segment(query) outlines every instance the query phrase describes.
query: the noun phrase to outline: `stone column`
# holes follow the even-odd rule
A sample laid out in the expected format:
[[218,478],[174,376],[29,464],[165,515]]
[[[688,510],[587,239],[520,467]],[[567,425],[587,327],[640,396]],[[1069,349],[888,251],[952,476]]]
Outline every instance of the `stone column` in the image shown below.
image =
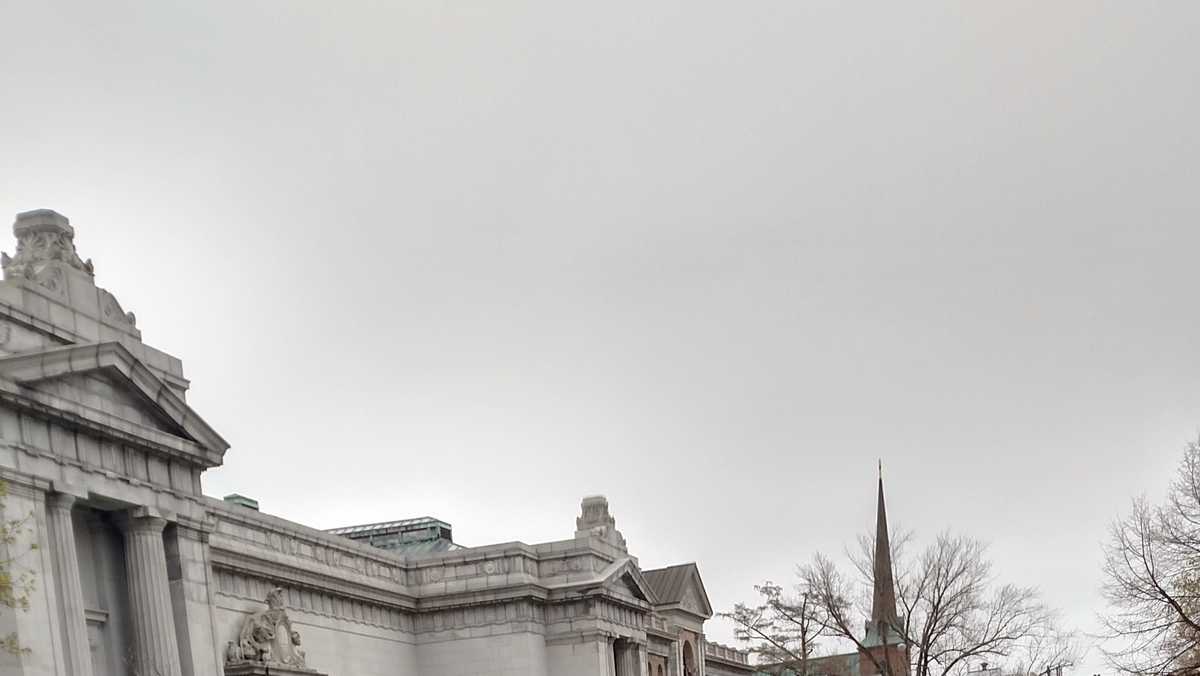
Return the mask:
[[125,537],[125,555],[128,581],[137,676],[181,676],[181,667],[168,579],[163,533],[167,520],[144,510],[135,510],[129,514],[122,524]]
[[614,643],[615,669],[616,676],[640,676],[644,674],[646,657],[643,646],[630,640],[619,640]]
[[614,676],[632,676],[628,670],[628,666],[627,661],[628,653],[625,641],[618,639],[613,641],[612,645],[613,659],[614,665],[613,672]]
[[649,672],[648,655],[648,643],[638,643],[635,647],[635,662],[637,666],[636,674],[648,676],[655,676]]
[[76,500],[75,496],[67,493],[48,493],[46,499],[48,530],[52,539],[50,548],[59,586],[61,604],[63,611],[64,654],[67,676],[92,676],[92,665],[86,623],[85,608],[72,519],[72,507]]

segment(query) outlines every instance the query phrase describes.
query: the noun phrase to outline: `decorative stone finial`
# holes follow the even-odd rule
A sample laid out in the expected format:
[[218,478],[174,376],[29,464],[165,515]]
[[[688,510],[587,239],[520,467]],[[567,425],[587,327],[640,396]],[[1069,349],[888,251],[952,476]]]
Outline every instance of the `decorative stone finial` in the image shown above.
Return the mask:
[[615,528],[615,518],[610,514],[608,502],[604,495],[586,496],[581,502],[581,516],[576,519],[577,528],[575,537],[591,536],[599,538],[623,550],[627,549],[624,536]]
[[46,275],[42,275],[51,262],[59,262],[92,276],[94,272],[90,261],[85,262],[78,256],[73,242],[74,232],[67,217],[48,208],[18,213],[12,229],[18,240],[15,257],[9,258],[6,254],[0,258],[0,262],[6,279],[20,277],[36,280]]
[[0,266],[5,280],[30,288],[61,304],[66,305],[91,317],[122,329],[139,338],[134,313],[123,310],[113,294],[95,286],[94,269],[91,259],[83,261],[76,251],[73,239],[75,232],[67,217],[50,209],[40,209],[17,214],[13,227],[17,240],[16,254],[12,257],[0,252]]
[[38,209],[17,214],[13,233],[19,236],[25,231],[32,230],[41,230],[65,233],[73,237],[74,232],[67,217],[51,209]]

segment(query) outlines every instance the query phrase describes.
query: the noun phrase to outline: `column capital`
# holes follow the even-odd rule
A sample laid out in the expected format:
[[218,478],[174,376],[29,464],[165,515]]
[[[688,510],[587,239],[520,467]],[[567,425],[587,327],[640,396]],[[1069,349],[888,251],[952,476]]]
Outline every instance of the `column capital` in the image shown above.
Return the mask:
[[76,482],[60,480],[55,480],[51,482],[51,490],[56,493],[69,494],[80,500],[85,500],[89,497],[89,492],[86,485]]
[[139,507],[126,511],[116,520],[119,527],[124,533],[148,532],[161,533],[167,524],[167,519],[155,509],[146,507]]
[[39,500],[50,490],[50,481],[34,476],[9,470],[0,466],[0,480],[7,484],[8,491],[12,495]]
[[56,492],[46,493],[46,505],[49,510],[60,510],[69,512],[77,500],[76,496],[70,493]]

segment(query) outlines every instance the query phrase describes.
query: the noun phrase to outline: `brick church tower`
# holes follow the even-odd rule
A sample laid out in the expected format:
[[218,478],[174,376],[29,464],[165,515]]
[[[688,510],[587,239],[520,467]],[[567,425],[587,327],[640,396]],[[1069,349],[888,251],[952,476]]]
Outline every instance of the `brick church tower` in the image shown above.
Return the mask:
[[[880,472],[878,490],[876,543],[873,566],[873,596],[871,617],[867,625],[859,662],[860,676],[908,676],[910,672],[909,647],[895,627],[899,626],[897,613],[894,580],[881,470]],[[882,672],[878,665],[884,666]]]

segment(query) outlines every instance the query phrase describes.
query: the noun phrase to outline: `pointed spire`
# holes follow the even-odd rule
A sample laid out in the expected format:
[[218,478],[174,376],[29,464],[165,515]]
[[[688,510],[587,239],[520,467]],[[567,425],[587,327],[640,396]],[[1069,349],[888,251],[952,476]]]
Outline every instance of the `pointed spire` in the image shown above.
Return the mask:
[[873,575],[873,598],[871,618],[871,624],[878,628],[881,622],[893,627],[897,620],[896,603],[892,562],[883,488],[882,465],[880,460],[879,469],[877,518]]

